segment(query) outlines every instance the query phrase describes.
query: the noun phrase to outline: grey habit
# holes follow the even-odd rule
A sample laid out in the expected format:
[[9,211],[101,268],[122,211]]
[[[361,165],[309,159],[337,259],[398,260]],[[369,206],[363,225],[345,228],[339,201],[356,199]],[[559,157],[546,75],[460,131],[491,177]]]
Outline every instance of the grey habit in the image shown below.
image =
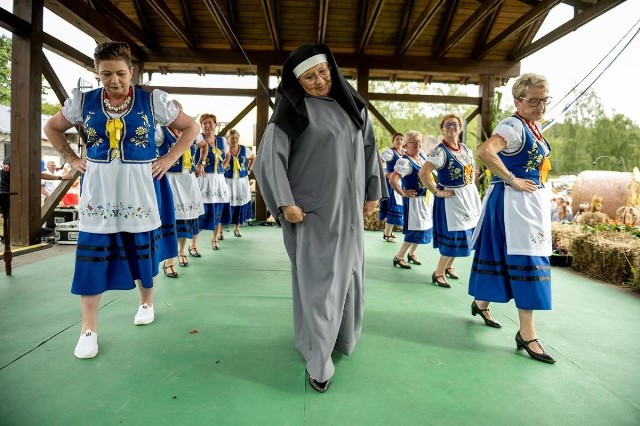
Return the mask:
[[270,212],[276,215],[280,206],[297,205],[306,213],[303,223],[293,224],[281,219],[284,243],[292,264],[292,278],[295,345],[306,361],[308,373],[321,383],[330,380],[335,370],[331,357],[333,349],[345,355],[351,354],[361,334],[364,305],[364,238],[363,207],[365,200],[376,200],[388,196],[372,127],[365,108],[360,112],[364,120],[363,130],[359,130],[338,103],[330,98],[305,96],[304,100],[308,112],[309,126],[293,140],[275,123],[269,123],[260,144],[254,170],[261,193]]

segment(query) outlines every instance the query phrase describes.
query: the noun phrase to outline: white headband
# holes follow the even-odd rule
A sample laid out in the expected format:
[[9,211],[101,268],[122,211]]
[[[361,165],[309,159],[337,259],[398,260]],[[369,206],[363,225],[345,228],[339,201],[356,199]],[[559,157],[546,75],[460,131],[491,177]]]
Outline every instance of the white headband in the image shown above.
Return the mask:
[[312,67],[319,64],[323,63],[328,62],[326,54],[318,54],[307,59],[294,68],[293,72],[296,78],[298,78],[306,71]]

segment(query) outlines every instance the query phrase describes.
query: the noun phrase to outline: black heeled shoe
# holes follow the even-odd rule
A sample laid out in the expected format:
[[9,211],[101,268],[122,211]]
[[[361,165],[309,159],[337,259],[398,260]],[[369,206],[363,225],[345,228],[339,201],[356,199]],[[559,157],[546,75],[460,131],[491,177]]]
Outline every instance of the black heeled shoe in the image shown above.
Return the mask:
[[310,386],[315,390],[320,393],[322,393],[326,392],[329,388],[331,383],[330,379],[324,382],[319,382],[316,380],[308,373],[308,378]]
[[398,266],[403,269],[411,269],[411,266],[406,263],[403,259],[398,259],[398,258],[394,256],[393,261],[393,267]]
[[[519,331],[518,331],[515,337],[516,344],[517,346],[517,350],[525,349],[531,358],[542,362],[552,364],[557,361],[547,353],[537,339],[533,339],[526,342],[522,337]],[[534,342],[538,343],[543,352],[539,353],[532,351],[529,347],[529,345]]]
[[[178,274],[175,270],[175,269],[174,265],[171,265],[167,266],[166,263],[163,263],[162,269],[164,274],[165,275],[170,278],[178,278]],[[173,270],[173,272],[167,272],[168,268],[169,269]]]
[[190,247],[189,246],[188,251],[190,255],[190,256],[197,257],[201,257],[201,255],[198,251],[197,248],[193,247],[194,248]]
[[[437,276],[436,275],[435,270],[432,275],[432,283],[444,288],[451,288],[451,286],[443,275]],[[441,277],[445,281],[439,281]]]
[[481,316],[487,326],[495,328],[500,328],[502,327],[500,323],[489,318],[489,317],[485,316],[484,312],[488,312],[490,310],[488,309],[481,309],[479,308],[474,300],[472,303],[471,308],[471,312],[474,317],[478,314]]
[[416,265],[421,265],[422,263],[420,262],[415,254],[413,255],[408,254],[407,257],[407,261]]
[[459,279],[459,277],[455,271],[453,267],[451,267],[445,269],[445,275],[450,278],[455,279]]

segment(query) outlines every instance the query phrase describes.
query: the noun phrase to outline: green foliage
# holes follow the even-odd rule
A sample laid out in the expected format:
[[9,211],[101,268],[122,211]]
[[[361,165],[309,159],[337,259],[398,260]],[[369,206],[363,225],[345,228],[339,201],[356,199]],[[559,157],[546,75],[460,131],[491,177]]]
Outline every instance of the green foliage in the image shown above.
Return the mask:
[[12,59],[11,46],[11,39],[5,35],[1,35],[0,38],[0,104],[9,106],[11,97],[11,63]]
[[636,227],[629,226],[621,224],[600,224],[594,227],[585,224],[582,229],[587,233],[593,234],[597,232],[611,231],[628,233],[630,235],[635,237],[640,238],[640,228]]
[[45,102],[43,102],[41,108],[43,114],[52,116],[56,114],[59,110],[60,112],[61,106],[58,104],[53,104]]

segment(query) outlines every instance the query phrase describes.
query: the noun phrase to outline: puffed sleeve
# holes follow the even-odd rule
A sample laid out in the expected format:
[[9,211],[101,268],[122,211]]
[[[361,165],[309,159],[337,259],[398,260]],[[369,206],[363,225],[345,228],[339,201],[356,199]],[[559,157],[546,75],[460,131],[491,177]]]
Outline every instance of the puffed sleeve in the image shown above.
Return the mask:
[[247,160],[248,159],[252,158],[253,154],[253,153],[250,147],[245,147],[245,152]]
[[152,98],[154,114],[156,119],[156,122],[162,126],[167,126],[174,122],[178,116],[180,112],[179,108],[168,97],[167,93],[158,89],[154,89],[152,93]]
[[427,153],[426,161],[434,165],[435,169],[441,169],[445,165],[446,159],[446,155],[443,148],[441,146],[437,146]]
[[405,177],[410,174],[413,168],[410,162],[407,158],[400,158],[396,163],[394,169],[394,171],[401,175],[401,177]]
[[75,125],[83,123],[82,110],[82,94],[78,88],[74,88],[72,91],[72,97],[65,100],[63,107],[61,111],[64,118]]
[[507,145],[502,151],[505,153],[512,153],[518,151],[523,146],[525,139],[525,134],[524,127],[521,120],[515,117],[509,117],[499,122],[491,135],[498,135],[506,141]]
[[202,134],[203,133],[198,133],[198,135],[197,135],[195,140],[195,144],[199,144],[204,138]]
[[158,147],[162,146],[162,145],[164,141],[164,133],[162,128],[160,125],[156,125],[155,128],[155,134],[154,138],[156,146]]
[[386,162],[392,161],[394,157],[393,151],[391,148],[387,148],[380,153],[380,157]]

